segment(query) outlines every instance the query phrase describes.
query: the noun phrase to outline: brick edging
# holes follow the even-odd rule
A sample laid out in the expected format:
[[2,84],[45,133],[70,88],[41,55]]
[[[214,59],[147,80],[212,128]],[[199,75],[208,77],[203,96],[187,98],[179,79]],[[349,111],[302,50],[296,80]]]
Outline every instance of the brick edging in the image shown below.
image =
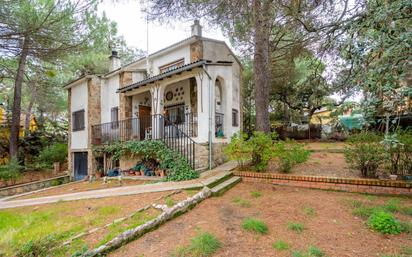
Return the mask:
[[401,194],[412,195],[412,183],[404,181],[383,180],[373,179],[351,178],[321,177],[317,176],[292,175],[286,174],[262,173],[252,172],[233,171],[234,176],[240,176],[246,182],[263,182],[281,185],[285,185],[309,188],[313,188],[344,191],[368,193],[389,194]]

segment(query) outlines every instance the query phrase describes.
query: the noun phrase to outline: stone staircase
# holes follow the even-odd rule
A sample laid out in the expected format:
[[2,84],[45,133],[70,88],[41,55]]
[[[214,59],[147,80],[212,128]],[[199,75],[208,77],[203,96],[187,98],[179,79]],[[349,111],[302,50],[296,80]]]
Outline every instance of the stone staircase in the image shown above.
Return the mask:
[[241,178],[237,176],[233,176],[233,175],[232,171],[223,171],[204,179],[202,182],[203,185],[208,187],[211,189],[213,197],[214,196],[219,196],[223,194],[231,188],[241,181]]

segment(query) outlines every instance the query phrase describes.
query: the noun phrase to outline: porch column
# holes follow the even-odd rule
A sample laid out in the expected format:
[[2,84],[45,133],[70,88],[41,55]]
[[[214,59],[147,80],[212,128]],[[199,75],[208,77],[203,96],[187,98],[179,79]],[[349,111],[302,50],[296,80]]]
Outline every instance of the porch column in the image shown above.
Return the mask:
[[156,83],[155,86],[150,89],[151,96],[152,100],[152,138],[155,139],[160,139],[163,133],[164,125],[164,121],[163,117],[164,111],[164,102],[163,100],[164,92],[166,85],[161,85],[163,84]]

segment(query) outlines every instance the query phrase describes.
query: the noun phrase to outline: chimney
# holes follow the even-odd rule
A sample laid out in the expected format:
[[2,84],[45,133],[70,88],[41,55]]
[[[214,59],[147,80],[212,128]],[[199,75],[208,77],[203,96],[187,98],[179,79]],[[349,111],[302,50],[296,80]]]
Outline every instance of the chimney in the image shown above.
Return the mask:
[[117,51],[113,50],[112,49],[112,53],[110,57],[109,56],[110,62],[110,70],[108,71],[112,71],[117,69],[121,67],[121,61],[119,57],[118,58],[118,54]]
[[201,37],[202,35],[202,27],[199,22],[200,21],[196,19],[195,21],[194,19],[194,23],[195,24],[191,25],[191,34],[192,36],[196,36]]

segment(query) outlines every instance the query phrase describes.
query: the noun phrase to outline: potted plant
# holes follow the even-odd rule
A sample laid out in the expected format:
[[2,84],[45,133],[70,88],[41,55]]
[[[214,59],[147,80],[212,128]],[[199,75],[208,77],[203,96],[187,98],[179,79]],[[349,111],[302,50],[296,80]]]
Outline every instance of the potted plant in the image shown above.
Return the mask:
[[95,174],[97,179],[101,178],[103,174],[103,172],[101,168],[98,168],[96,172],[96,174]]

